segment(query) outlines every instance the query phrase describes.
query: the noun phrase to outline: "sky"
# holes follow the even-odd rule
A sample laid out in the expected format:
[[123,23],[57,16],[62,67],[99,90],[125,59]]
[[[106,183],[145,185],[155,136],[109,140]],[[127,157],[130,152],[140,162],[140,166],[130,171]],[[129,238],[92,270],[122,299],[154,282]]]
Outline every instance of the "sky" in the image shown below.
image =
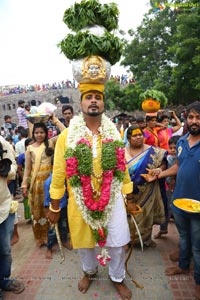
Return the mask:
[[[73,0],[0,0],[0,86],[9,85],[16,85],[37,84],[58,82],[64,80],[73,80],[70,61],[61,53],[57,45],[70,31],[62,20],[65,10],[76,2]],[[113,2],[117,3],[120,12],[119,19],[119,29],[126,31],[129,29],[136,29],[141,23],[144,14],[149,11],[149,0],[101,0],[100,3],[108,3]],[[127,72],[118,64],[112,67],[112,75],[120,75]]]

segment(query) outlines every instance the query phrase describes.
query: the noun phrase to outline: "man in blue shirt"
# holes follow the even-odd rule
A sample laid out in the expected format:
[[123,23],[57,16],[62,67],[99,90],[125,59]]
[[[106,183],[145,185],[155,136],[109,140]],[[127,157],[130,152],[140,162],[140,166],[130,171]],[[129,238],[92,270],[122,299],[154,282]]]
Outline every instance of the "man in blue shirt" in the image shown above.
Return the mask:
[[[188,133],[181,138],[179,140],[177,144],[177,162],[170,168],[157,174],[150,172],[151,175],[157,175],[157,178],[161,178],[177,174],[175,187],[173,195],[173,200],[180,198],[187,198],[196,200],[200,202],[200,127],[200,102],[194,102],[187,107],[187,123]],[[190,263],[192,254],[194,259],[194,279],[196,284],[194,296],[198,299],[200,299],[200,213],[189,213],[178,208],[172,203],[172,208],[176,225],[180,236],[180,253],[178,266],[166,268],[166,275],[170,276],[180,274],[185,274],[189,272]]]

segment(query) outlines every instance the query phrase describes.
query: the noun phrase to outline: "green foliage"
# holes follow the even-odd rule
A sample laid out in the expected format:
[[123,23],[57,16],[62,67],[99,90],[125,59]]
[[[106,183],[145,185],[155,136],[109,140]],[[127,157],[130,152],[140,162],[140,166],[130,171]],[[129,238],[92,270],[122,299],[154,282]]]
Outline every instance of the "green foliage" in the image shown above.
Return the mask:
[[[113,3],[107,4],[102,5],[98,0],[83,0],[79,3],[76,3],[66,10],[64,14],[63,20],[68,27],[73,30],[77,34],[68,34],[62,41],[58,43],[58,46],[67,58],[71,60],[81,59],[87,56],[94,55],[98,55],[109,61],[111,65],[113,65],[120,60],[122,52],[123,43],[119,37],[113,35],[111,31],[118,28],[118,20],[119,12],[117,4]],[[90,28],[95,25],[103,26],[106,32],[102,35],[96,35],[91,33]]]
[[166,106],[168,102],[168,100],[164,93],[157,90],[152,89],[148,89],[150,90],[147,90],[139,95],[139,98],[141,102],[146,99],[151,98],[158,101],[164,106]]
[[102,167],[103,171],[114,169],[116,165],[117,160],[116,159],[115,143],[111,142],[112,143],[103,143],[102,146],[102,158],[103,156],[102,163]]
[[119,38],[108,32],[107,32],[101,37],[96,36],[92,34],[87,31],[83,32],[79,32],[75,35],[69,33],[66,38],[61,41],[58,45],[61,49],[61,53],[62,51],[69,60],[78,59],[88,56],[93,55],[98,55],[104,58],[109,61],[111,65],[115,64],[120,59],[122,51],[122,44]]
[[[177,90],[179,101],[179,103],[185,104],[192,101],[200,99],[200,84],[199,86],[200,78],[200,64],[199,60],[200,54],[199,55],[200,45],[200,30],[199,26],[200,22],[200,15],[197,10],[189,11],[188,10],[178,15],[177,22],[177,30],[172,39],[173,45],[169,49],[169,53],[174,54],[174,63],[176,64],[172,71],[172,82],[174,90]],[[199,11],[200,13],[200,6]]]
[[102,5],[99,1],[95,0],[84,0],[79,3],[75,3],[75,4],[65,11],[63,19],[64,23],[73,31],[77,32],[87,26],[100,25],[104,27],[109,31],[111,31],[118,28],[118,21],[119,11],[116,3],[111,3]]
[[80,181],[80,177],[76,175],[72,175],[74,176],[70,177],[69,182],[70,180],[70,185],[74,187],[80,187],[81,183]]
[[92,171],[92,153],[90,147],[84,143],[81,143],[76,145],[76,156],[78,160],[78,170],[81,176],[82,175],[90,176]]
[[[143,91],[150,89],[158,90],[164,93],[169,100],[169,104],[186,104],[196,100],[200,99],[200,83],[200,57],[199,53],[200,45],[200,10],[199,1],[183,1],[171,1],[173,6],[168,6],[160,12],[154,12],[152,8],[145,16],[141,24],[135,32],[128,30],[133,39],[126,43],[123,53],[124,58],[121,64],[129,68],[133,74],[137,84],[141,87]],[[179,8],[174,9],[175,4],[179,4]],[[180,6],[184,4],[184,7]]]
[[125,173],[119,170],[115,170],[114,175],[118,180],[123,181],[124,177],[125,177]]
[[71,148],[67,148],[66,152],[64,156],[65,159],[72,157],[73,157],[74,153],[74,150]]
[[[90,214],[92,218],[96,220],[100,220],[104,217],[105,213],[101,211],[95,210],[97,211],[90,211]],[[97,234],[97,231],[95,231],[95,234]]]
[[134,84],[128,84],[128,85],[124,87],[125,86],[122,87],[119,82],[116,82],[113,78],[106,83],[105,88],[105,106],[107,110],[114,110],[114,109],[122,111],[130,111],[130,112],[137,109],[140,109],[139,95],[142,91],[142,89],[140,85],[136,83]]

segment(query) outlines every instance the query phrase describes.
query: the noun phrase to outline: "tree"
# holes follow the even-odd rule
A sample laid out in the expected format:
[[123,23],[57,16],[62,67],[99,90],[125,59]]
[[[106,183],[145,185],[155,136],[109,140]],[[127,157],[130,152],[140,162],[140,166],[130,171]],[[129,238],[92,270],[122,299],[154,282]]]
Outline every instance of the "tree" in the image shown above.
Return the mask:
[[199,24],[200,19],[198,1],[172,1],[163,10],[155,12],[153,8],[145,15],[142,23],[135,32],[129,29],[129,34],[133,36],[133,40],[126,43],[123,54],[124,58],[120,64],[130,68],[137,83],[141,86],[143,91],[150,89],[160,90],[166,95],[169,100],[169,104],[185,104],[190,102],[195,99],[200,99],[199,93],[200,59],[199,51],[200,47],[200,42],[199,38],[200,34]]
[[174,63],[176,64],[172,72],[172,88],[177,95],[178,103],[186,104],[189,102],[200,99],[199,93],[200,91],[200,32],[199,23],[200,25],[200,15],[196,13],[196,10],[190,10],[189,12],[185,11],[178,16],[177,21],[177,29],[175,33],[172,38],[172,45],[169,50],[174,56]]
[[125,86],[121,86],[119,82],[116,82],[113,78],[106,83],[105,94],[105,100],[106,98],[105,104],[105,108],[108,110],[115,110],[126,111],[131,112],[138,109],[141,109],[141,104],[139,100],[139,96],[142,91],[141,87],[137,84],[128,84]]

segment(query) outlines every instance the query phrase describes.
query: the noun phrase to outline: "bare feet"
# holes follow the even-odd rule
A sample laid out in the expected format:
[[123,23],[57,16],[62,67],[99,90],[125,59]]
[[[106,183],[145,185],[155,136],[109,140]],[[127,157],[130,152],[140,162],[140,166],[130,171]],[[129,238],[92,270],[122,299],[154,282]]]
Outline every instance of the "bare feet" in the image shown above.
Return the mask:
[[181,267],[176,266],[174,267],[169,267],[165,270],[165,274],[168,276],[176,275],[181,274],[188,274],[189,272],[189,270],[185,270],[180,268]]
[[158,239],[163,235],[167,234],[168,232],[168,230],[161,230],[156,234],[154,235],[154,239]]
[[11,240],[11,246],[15,245],[19,240],[19,236],[18,233],[16,234],[14,234]]
[[85,274],[79,282],[78,284],[78,288],[80,292],[85,293],[86,293],[90,286],[96,275],[97,274],[91,275]]
[[69,240],[67,241],[62,243],[63,247],[67,248],[68,250],[72,250],[73,248],[70,241]]
[[144,246],[154,248],[156,248],[157,245],[156,244],[153,240],[149,240],[145,242],[144,241]]
[[111,280],[113,284],[120,296],[122,300],[130,300],[132,297],[132,293],[130,289],[126,286],[124,282],[118,283],[120,282],[115,282]]
[[179,260],[179,250],[177,250],[173,252],[169,255],[169,259],[174,262],[180,261]]
[[53,258],[52,255],[52,249],[47,249],[46,256],[44,256],[48,259],[52,259]]
[[200,300],[200,285],[196,285],[195,290],[195,291],[194,295],[196,300]]

